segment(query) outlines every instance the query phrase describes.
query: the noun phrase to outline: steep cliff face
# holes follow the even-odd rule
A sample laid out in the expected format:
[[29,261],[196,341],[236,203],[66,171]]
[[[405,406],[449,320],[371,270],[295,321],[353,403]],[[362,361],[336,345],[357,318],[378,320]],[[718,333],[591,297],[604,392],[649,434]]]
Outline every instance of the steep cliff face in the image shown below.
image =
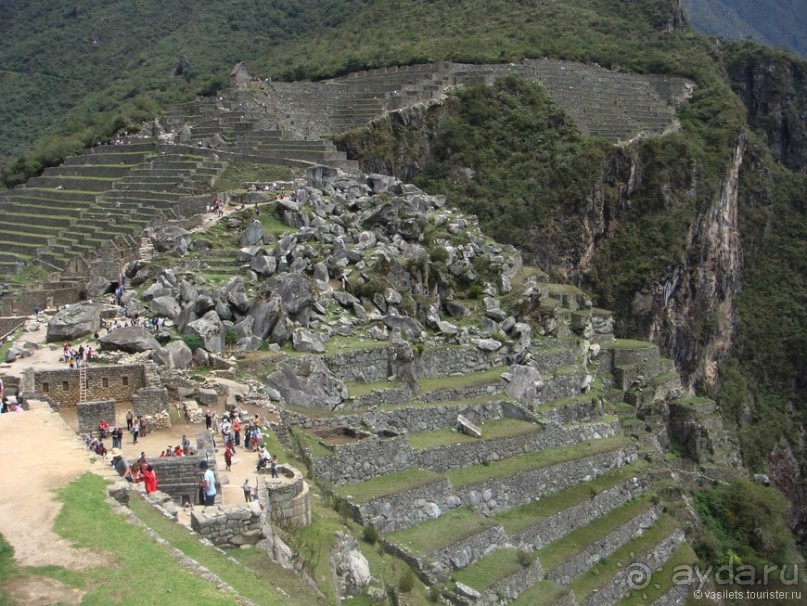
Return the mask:
[[[686,253],[681,262],[671,264],[656,278],[648,283],[633,295],[629,308],[635,326],[641,327],[642,336],[658,343],[676,362],[677,367],[684,372],[691,387],[713,388],[718,378],[719,365],[731,349],[736,322],[736,300],[741,287],[742,269],[742,254],[738,226],[738,181],[745,148],[745,139],[742,135],[737,142],[732,159],[718,192],[698,212],[687,232],[684,245]],[[693,179],[693,186],[698,187],[697,179]]]
[[788,169],[802,173],[807,172],[807,80],[807,62],[750,43],[734,43],[727,46],[725,52],[727,72],[733,89],[747,108],[749,125],[763,134],[765,142],[776,160]]
[[[737,137],[732,154],[717,180],[703,177],[704,168],[695,159],[687,159],[688,148],[679,137],[660,142],[642,139],[624,147],[599,146],[590,155],[602,164],[587,167],[592,177],[575,191],[588,192],[577,198],[561,195],[555,206],[542,207],[543,219],[533,210],[524,215],[536,222],[526,230],[494,230],[495,235],[519,247],[530,261],[561,279],[587,288],[598,295],[598,304],[616,311],[618,335],[649,338],[661,345],[666,355],[674,359],[692,387],[715,385],[717,368],[731,347],[736,320],[736,298],[741,284],[742,256],[738,228],[738,178],[745,148],[745,137]],[[440,128],[456,120],[456,103],[441,106],[411,108],[388,116],[365,133],[353,133],[338,141],[351,157],[359,158],[363,170],[391,173],[406,179],[414,178],[437,157],[449,164],[441,178],[463,192],[451,202],[461,204],[463,195],[473,199],[485,178],[480,168],[452,158],[468,157],[454,148],[451,138],[440,138]],[[502,192],[500,199],[488,201],[502,213],[510,202]],[[549,163],[557,161],[558,146],[543,154]]]

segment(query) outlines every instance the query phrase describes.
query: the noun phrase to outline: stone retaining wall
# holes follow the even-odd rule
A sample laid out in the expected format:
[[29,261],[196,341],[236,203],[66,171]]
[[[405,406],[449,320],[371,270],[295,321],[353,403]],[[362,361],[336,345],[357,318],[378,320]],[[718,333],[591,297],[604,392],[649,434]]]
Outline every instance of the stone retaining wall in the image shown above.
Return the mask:
[[493,401],[481,403],[450,406],[436,404],[432,405],[410,406],[387,411],[377,410],[369,410],[359,414],[341,415],[337,417],[311,418],[286,410],[280,411],[284,424],[309,429],[341,426],[358,427],[363,423],[375,431],[385,430],[417,432],[438,429],[455,425],[457,416],[461,414],[478,425],[489,420],[497,420],[509,415],[503,414],[503,403]]
[[255,545],[261,540],[270,538],[274,535],[266,521],[260,502],[254,502],[235,505],[194,508],[190,517],[192,529],[217,547],[225,547],[236,548],[246,545]]
[[508,541],[502,525],[496,525],[470,537],[464,539],[431,554],[427,557],[425,569],[428,576],[433,579],[429,584],[447,581],[452,570],[462,569],[496,550]]
[[451,376],[463,376],[471,373],[483,371],[495,366],[502,364],[500,357],[481,350],[475,347],[467,347],[465,348],[444,348],[425,350],[417,362],[417,376],[423,378]]
[[534,432],[505,438],[459,443],[412,453],[408,467],[416,467],[436,472],[441,472],[485,463],[541,450],[557,448],[589,440],[610,437],[619,433],[619,421],[603,422],[586,425],[567,427],[557,427],[551,426],[544,429],[538,426]]
[[591,421],[602,416],[602,407],[597,398],[592,397],[591,400],[584,402],[577,402],[541,411],[535,413],[540,420],[553,424],[562,425]]
[[[99,366],[90,364],[87,368],[87,383],[89,396],[94,400],[131,400],[136,391],[146,386],[145,370],[143,365],[129,365]],[[34,370],[34,394],[44,395],[59,403],[60,407],[75,406],[79,400],[79,369]]]
[[443,512],[462,505],[461,501],[453,495],[450,483],[446,478],[409,490],[378,498],[364,503],[353,503],[347,500],[349,516],[361,525],[371,524],[382,533],[387,533],[413,526],[426,520],[436,518]]
[[[628,580],[629,574],[634,567],[627,566],[597,592],[591,595],[586,602],[586,606],[610,606],[618,602],[632,590]],[[667,561],[685,539],[684,530],[676,529],[673,533],[655,546],[641,557],[635,560],[635,564],[642,564],[651,571],[655,571]],[[668,594],[674,600],[678,599],[679,594],[675,591]],[[667,602],[661,597],[659,601],[663,604],[680,602]],[[688,592],[688,587],[684,594],[685,599]]]
[[394,366],[395,352],[394,348],[385,346],[362,349],[333,355],[324,356],[323,360],[333,374],[342,381],[351,382],[370,383],[383,380],[394,374]]
[[336,484],[354,483],[384,475],[405,470],[417,465],[412,464],[412,450],[405,436],[383,439],[376,436],[372,436],[351,444],[333,445],[333,455],[322,457],[311,457],[311,471],[314,476]]
[[519,473],[509,477],[495,478],[462,487],[455,491],[463,504],[484,515],[489,515],[507,510],[530,501],[558,491],[584,481],[600,476],[608,470],[620,467],[636,458],[635,447],[626,447],[615,450]]
[[679,584],[674,586],[665,594],[652,603],[652,606],[685,606],[690,596],[690,586],[685,584]]
[[536,559],[533,563],[516,573],[498,582],[486,590],[483,595],[483,603],[490,604],[497,604],[503,601],[515,600],[520,594],[540,581],[544,579],[544,572],[540,562]]
[[621,546],[625,544],[632,538],[639,535],[653,524],[662,511],[662,505],[657,505],[630,520],[606,536],[592,544],[580,553],[548,572],[547,579],[567,586],[575,578],[612,553]]
[[511,537],[512,542],[522,548],[529,551],[537,550],[561,538],[576,529],[588,525],[596,518],[624,504],[647,489],[647,478],[641,477],[631,479],[600,493],[585,501],[572,506],[546,519],[523,530]]

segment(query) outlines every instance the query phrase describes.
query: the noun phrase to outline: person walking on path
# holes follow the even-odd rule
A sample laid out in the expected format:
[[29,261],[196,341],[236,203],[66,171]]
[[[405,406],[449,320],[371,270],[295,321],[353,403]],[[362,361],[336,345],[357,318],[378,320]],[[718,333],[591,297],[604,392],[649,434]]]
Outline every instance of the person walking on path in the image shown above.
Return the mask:
[[244,493],[244,497],[246,502],[252,502],[252,492],[249,480],[247,477],[242,485],[242,488]]
[[127,431],[131,431],[132,429],[133,424],[134,416],[131,410],[128,410],[126,414]]
[[224,456],[226,468],[227,471],[231,471],[231,467],[233,456],[233,451],[231,447],[231,443],[229,441],[225,450]]
[[131,430],[133,438],[133,444],[137,444],[138,439],[140,431],[140,425],[138,419],[134,419]]
[[205,507],[214,505],[216,495],[215,476],[213,471],[209,469],[209,465],[207,460],[203,460],[199,463],[199,467],[203,470],[203,477],[198,486],[204,490],[204,499],[203,503]]

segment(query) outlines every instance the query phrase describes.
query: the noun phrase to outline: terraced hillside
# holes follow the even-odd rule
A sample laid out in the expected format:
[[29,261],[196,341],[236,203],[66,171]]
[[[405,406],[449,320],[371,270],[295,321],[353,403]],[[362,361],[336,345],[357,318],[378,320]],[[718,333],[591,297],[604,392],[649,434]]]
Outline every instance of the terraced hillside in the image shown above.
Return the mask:
[[[75,259],[85,264],[98,254],[101,246],[116,240],[136,237],[138,244],[141,230],[157,219],[178,216],[183,202],[200,190],[208,189],[224,167],[224,163],[174,147],[167,149],[152,141],[145,140],[117,145],[101,145],[69,159],[59,167],[46,169],[42,176],[31,179],[25,185],[0,196],[0,208],[3,212],[0,221],[0,269],[6,279],[26,264],[34,263],[49,271],[64,272]],[[128,257],[122,249],[109,278],[113,280]]]
[[[188,244],[196,253],[180,259],[155,259],[153,269],[132,267],[132,278],[153,312],[173,314],[180,334],[197,334],[211,351],[225,351],[220,335],[231,331],[238,372],[259,379],[278,403],[281,419],[277,435],[291,453],[298,451],[319,491],[357,533],[376,534],[384,553],[408,567],[421,586],[455,604],[617,604],[653,595],[663,603],[682,603],[689,590],[659,572],[648,586],[636,581],[630,571],[665,569],[696,560],[684,537],[692,528],[692,513],[682,495],[681,478],[723,479],[736,464],[716,415],[706,413],[708,402],[686,399],[673,366],[651,343],[614,339],[612,314],[592,306],[587,296],[576,288],[550,283],[538,269],[522,266],[514,250],[483,238],[474,220],[442,205],[445,201],[385,177],[330,177],[319,183],[312,173],[297,202],[283,198],[255,215],[252,209],[237,212]],[[698,465],[668,453],[673,436]]]

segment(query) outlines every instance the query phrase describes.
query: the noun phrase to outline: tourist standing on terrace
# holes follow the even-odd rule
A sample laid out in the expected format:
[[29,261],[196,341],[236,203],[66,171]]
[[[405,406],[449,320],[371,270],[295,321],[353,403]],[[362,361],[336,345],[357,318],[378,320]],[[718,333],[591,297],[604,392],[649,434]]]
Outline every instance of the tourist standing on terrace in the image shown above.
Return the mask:
[[216,495],[215,476],[212,470],[209,469],[209,465],[207,460],[202,460],[199,464],[200,469],[202,469],[204,473],[202,481],[199,483],[199,487],[203,489],[204,499],[203,504],[206,506],[210,506],[214,505]]

